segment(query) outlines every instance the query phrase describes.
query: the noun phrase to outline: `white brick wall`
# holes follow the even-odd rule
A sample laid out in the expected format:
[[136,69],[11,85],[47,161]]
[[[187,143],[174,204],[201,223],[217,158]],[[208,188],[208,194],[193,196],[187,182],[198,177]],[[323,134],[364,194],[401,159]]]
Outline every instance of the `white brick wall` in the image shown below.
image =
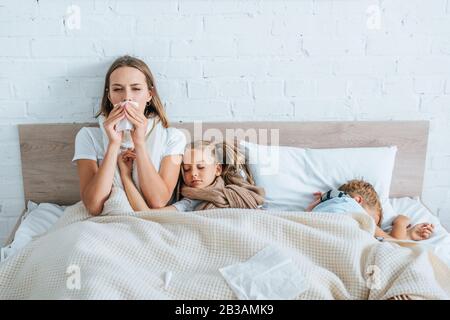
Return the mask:
[[[0,153],[2,157],[0,169],[0,241],[4,240],[23,207],[23,194],[17,124],[54,122],[93,121],[93,114],[97,110],[105,72],[115,56],[126,54],[136,55],[148,63],[157,79],[161,95],[167,106],[171,120],[205,120],[209,121],[240,120],[401,120],[425,119],[431,121],[423,200],[450,228],[450,0],[171,0],[126,1],[122,0],[0,0]],[[66,11],[73,4],[80,9],[80,29],[70,28],[78,21]]]

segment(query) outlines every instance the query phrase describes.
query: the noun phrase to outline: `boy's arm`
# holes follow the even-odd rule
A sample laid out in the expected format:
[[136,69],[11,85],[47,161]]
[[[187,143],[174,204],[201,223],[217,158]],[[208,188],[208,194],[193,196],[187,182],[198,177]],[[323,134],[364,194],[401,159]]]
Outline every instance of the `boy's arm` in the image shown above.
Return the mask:
[[149,208],[146,202],[136,187],[131,177],[127,175],[121,175],[122,181],[126,194],[131,206],[134,211],[177,211],[174,206],[167,206],[162,208],[154,209]]
[[385,239],[393,239],[393,237],[381,229],[380,227],[376,226],[375,235],[375,237],[381,237]]
[[393,222],[393,226],[390,235],[393,238],[401,240],[405,240],[408,239],[407,232],[408,225],[410,224],[410,220],[409,217],[403,215],[399,215]]
[[393,226],[391,231],[390,234],[384,232],[381,228],[377,226],[375,232],[375,236],[378,237],[382,237],[386,239],[393,239],[404,240],[409,239],[407,232],[410,220],[409,217],[403,216],[404,215],[399,215],[393,222]]

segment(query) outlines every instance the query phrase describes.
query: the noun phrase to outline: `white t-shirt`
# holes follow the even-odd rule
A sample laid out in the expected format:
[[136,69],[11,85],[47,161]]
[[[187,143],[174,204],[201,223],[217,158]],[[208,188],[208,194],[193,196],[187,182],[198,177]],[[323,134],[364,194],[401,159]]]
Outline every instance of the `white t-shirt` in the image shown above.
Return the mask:
[[[157,172],[159,172],[161,160],[165,157],[171,155],[183,155],[186,144],[186,136],[178,129],[173,127],[163,128],[161,121],[158,121],[147,140],[149,157],[153,164]],[[76,134],[74,155],[72,162],[81,159],[88,159],[96,161],[99,166],[102,162],[109,142],[105,132],[101,129],[96,127],[84,127]],[[133,170],[133,180],[140,191],[137,174],[137,170]],[[157,118],[149,118],[148,131],[152,127]],[[101,120],[99,125],[102,126]]]
[[[96,161],[100,164],[104,157],[105,151],[101,129],[97,127],[84,127],[76,134],[74,155],[72,162],[81,159],[88,159]],[[172,155],[183,155],[186,144],[186,139],[183,133],[178,129],[173,127],[165,128],[163,127],[161,122],[159,122],[151,134],[151,136],[155,136],[153,140],[161,143],[162,148],[153,148],[159,150],[158,157],[151,153],[151,159],[158,171],[160,162],[165,156]],[[152,125],[155,118],[149,118],[149,126]]]
[[92,127],[82,127],[76,136],[74,156],[72,160],[73,164],[76,160],[83,159],[87,159],[97,161],[97,164],[100,165],[104,157],[104,150],[102,142],[102,137],[100,128]]

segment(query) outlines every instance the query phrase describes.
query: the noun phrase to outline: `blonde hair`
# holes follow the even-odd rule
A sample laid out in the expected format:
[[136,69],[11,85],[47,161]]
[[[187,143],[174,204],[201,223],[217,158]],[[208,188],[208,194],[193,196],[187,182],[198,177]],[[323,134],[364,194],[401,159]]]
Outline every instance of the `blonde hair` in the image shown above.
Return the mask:
[[338,190],[342,191],[348,194],[352,197],[358,195],[362,197],[364,201],[370,208],[374,208],[379,214],[379,219],[378,226],[380,226],[383,214],[382,206],[377,193],[372,185],[364,180],[359,180],[355,179],[349,181],[338,188]]
[[[245,179],[250,184],[254,185],[254,179],[249,169],[244,155],[239,150],[235,144],[224,141],[222,142],[218,142],[203,140],[199,140],[191,143],[186,146],[186,151],[189,150],[195,149],[203,151],[206,149],[210,150],[211,154],[217,163],[222,164],[222,171],[221,175],[226,185],[232,183],[234,177]],[[245,175],[245,178],[242,175],[242,171]],[[183,174],[183,168],[181,168],[182,172]]]
[[127,55],[120,57],[113,62],[106,74],[105,79],[103,94],[100,110],[98,112],[95,116],[96,118],[101,115],[107,117],[113,108],[112,104],[108,98],[110,79],[112,72],[121,67],[132,67],[137,69],[145,75],[148,89],[152,92],[152,98],[144,111],[144,115],[148,118],[157,115],[161,121],[164,128],[169,128],[169,123],[168,118],[163,105],[157,91],[155,84],[155,80],[149,68],[145,62],[137,58]]

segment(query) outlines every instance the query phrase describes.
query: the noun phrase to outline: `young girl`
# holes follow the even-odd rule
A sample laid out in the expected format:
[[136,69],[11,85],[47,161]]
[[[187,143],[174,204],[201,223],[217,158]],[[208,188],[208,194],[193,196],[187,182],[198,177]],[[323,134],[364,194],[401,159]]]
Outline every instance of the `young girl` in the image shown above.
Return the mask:
[[[156,210],[183,211],[203,210],[217,208],[260,208],[264,201],[264,189],[255,186],[252,176],[245,162],[245,157],[231,144],[225,142],[219,143],[201,140],[188,145],[183,156],[181,169],[183,181],[181,188],[181,194],[184,198],[172,205]],[[133,151],[127,150],[118,157],[118,163],[123,184],[130,203],[135,211],[149,211],[150,209],[136,188],[131,178],[132,165],[135,155]]]

